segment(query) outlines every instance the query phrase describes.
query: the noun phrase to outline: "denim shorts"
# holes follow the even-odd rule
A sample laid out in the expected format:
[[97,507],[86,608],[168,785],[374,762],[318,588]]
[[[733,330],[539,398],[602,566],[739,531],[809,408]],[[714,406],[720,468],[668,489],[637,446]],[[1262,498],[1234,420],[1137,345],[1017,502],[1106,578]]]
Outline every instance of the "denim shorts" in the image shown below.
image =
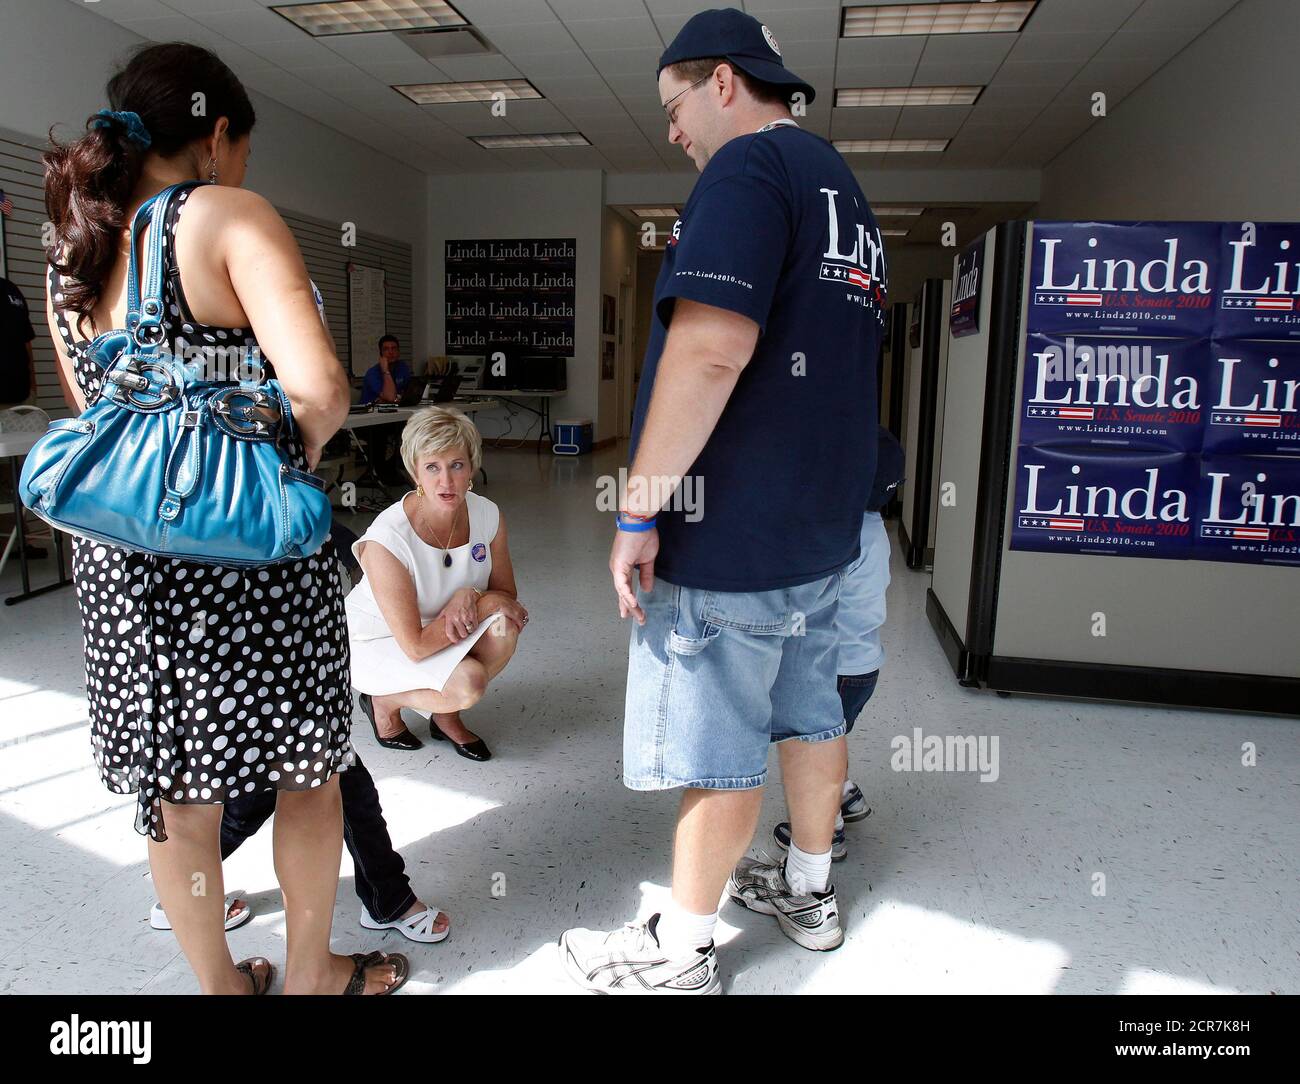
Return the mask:
[[748,789],[765,785],[770,743],[793,739],[816,743],[840,738],[846,730],[836,683],[837,646],[834,618],[844,577],[838,572],[807,585],[760,592],[717,592],[679,586],[657,578],[651,592],[638,591],[638,600],[646,615],[645,625],[633,625],[630,642],[624,738],[624,784],[635,791],[686,787],[705,789]]

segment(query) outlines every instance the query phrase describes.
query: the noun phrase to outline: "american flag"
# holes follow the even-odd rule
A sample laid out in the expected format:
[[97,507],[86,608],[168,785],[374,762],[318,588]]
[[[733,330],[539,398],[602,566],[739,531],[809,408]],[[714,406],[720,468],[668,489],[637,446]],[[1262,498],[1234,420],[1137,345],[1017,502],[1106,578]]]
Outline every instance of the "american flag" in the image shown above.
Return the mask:
[[5,215],[10,215],[13,211],[13,204],[11,200],[4,191],[3,189],[0,189],[0,211]]
[[1295,306],[1295,299],[1282,297],[1246,297],[1238,295],[1226,295],[1223,299],[1222,308],[1251,308],[1263,310],[1284,311],[1292,311]]
[[1082,518],[1054,516],[1019,516],[1019,527],[1024,528],[1051,530],[1062,530],[1083,531],[1086,523]]

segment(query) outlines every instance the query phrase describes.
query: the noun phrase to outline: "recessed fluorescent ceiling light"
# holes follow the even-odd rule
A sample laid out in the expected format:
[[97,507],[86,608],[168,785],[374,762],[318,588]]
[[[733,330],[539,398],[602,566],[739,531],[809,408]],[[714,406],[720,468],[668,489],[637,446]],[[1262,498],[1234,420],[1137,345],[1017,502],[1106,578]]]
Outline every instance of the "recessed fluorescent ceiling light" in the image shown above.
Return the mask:
[[945,2],[845,7],[841,37],[917,35],[967,33],[1018,32],[1035,6],[1037,0],[991,0],[991,2]]
[[442,0],[332,0],[332,2],[274,6],[270,8],[312,35],[319,36],[469,26],[468,21],[450,4]]
[[495,80],[398,85],[393,88],[420,105],[494,101],[499,93],[503,99],[542,99],[540,92],[526,79]]
[[895,206],[886,205],[872,207],[873,212],[877,218],[884,217],[895,217],[918,216],[924,212],[924,207],[904,206]]
[[656,219],[677,218],[678,212],[675,208],[669,207],[651,207],[649,208],[633,208],[632,213],[638,217],[650,219]]
[[930,87],[837,89],[834,103],[836,107],[922,106],[974,105],[983,87],[979,86],[938,86]]
[[518,135],[495,135],[471,137],[474,142],[487,149],[567,147],[590,146],[589,141],[578,132]]
[[943,152],[950,141],[946,139],[846,139],[833,141],[833,146],[843,153],[898,153],[921,152]]

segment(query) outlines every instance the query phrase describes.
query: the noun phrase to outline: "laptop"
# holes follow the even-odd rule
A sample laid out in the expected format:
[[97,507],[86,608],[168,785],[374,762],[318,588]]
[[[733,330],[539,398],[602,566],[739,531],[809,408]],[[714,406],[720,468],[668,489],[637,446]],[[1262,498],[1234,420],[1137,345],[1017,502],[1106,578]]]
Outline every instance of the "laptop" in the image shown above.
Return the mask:
[[427,377],[413,377],[410,381],[398,400],[398,407],[411,407],[419,405],[423,398],[428,379]]
[[441,383],[433,397],[433,403],[447,403],[454,399],[459,389],[462,378],[460,374],[454,373],[449,373],[443,377]]

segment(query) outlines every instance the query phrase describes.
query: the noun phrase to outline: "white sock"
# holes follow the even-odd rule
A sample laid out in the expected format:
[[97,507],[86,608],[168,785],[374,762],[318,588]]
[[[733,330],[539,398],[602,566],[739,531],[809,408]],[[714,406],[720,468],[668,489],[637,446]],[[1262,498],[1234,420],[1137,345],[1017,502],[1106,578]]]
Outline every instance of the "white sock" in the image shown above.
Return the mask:
[[712,940],[718,917],[718,911],[703,916],[687,911],[674,900],[670,900],[661,913],[655,932],[661,947],[668,959],[675,959],[708,946]]
[[792,840],[787,852],[785,867],[785,877],[794,895],[825,891],[829,882],[831,859],[830,849],[821,854],[810,854],[797,847]]
[[836,818],[835,829],[837,831],[842,831],[846,825],[842,814],[837,812]]
[[842,786],[842,800],[847,799],[849,795],[854,788],[855,785],[852,780],[846,779]]

